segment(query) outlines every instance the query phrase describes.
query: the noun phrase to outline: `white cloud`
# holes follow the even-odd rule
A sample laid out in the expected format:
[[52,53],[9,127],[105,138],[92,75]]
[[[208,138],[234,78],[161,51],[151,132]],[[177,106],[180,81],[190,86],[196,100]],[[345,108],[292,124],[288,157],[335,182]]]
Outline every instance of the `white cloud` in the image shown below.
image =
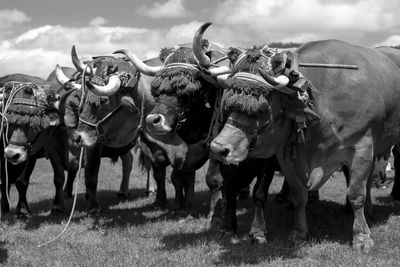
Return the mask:
[[56,64],[67,66],[72,66],[70,55],[71,47],[75,44],[79,56],[83,58],[88,58],[99,55],[108,55],[119,49],[124,48],[128,49],[136,54],[143,59],[147,59],[158,55],[159,51],[163,47],[191,41],[195,32],[200,24],[199,22],[192,22],[187,24],[177,25],[168,30],[122,27],[105,27],[101,26],[95,27],[67,27],[59,25],[47,25],[29,30],[13,39],[5,40],[0,43],[0,61],[3,67],[0,70],[0,76],[17,72],[26,74],[39,76],[45,78],[54,68]]
[[400,45],[400,34],[396,34],[396,35],[389,36],[386,40],[380,43],[375,44],[374,46],[376,47],[381,46],[396,46]]
[[8,36],[15,31],[16,26],[17,26],[25,22],[27,22],[31,20],[31,18],[29,17],[24,13],[18,10],[14,9],[13,10],[7,9],[2,9],[4,10],[0,10],[0,40],[7,37]]
[[183,4],[183,0],[170,0],[164,3],[155,3],[150,7],[143,6],[137,9],[137,14],[143,15],[146,16],[153,18],[175,18],[186,17],[190,15],[191,13],[185,8]]
[[32,19],[25,14],[25,13],[15,9],[12,10],[8,9],[2,9],[4,10],[0,10],[0,29],[7,29],[17,24],[20,24],[31,20]]
[[[370,32],[375,32],[392,27],[400,23],[400,17],[398,13],[400,9],[400,1],[396,0],[381,1],[375,0],[343,1],[338,2],[334,1],[312,0],[305,1],[301,0],[283,0],[279,1],[249,0],[226,0],[216,8],[214,20],[222,25],[231,25],[231,29],[235,29],[238,38],[245,38],[250,39],[249,36],[253,36],[254,43],[259,43],[262,39],[269,41],[287,40],[291,37],[301,36],[306,37],[307,33],[310,37],[319,39],[330,38],[344,39],[350,42],[358,43],[363,33]],[[309,40],[304,37],[304,42]]]
[[93,18],[89,23],[89,25],[94,27],[103,26],[109,22],[103,17],[98,16],[98,17]]

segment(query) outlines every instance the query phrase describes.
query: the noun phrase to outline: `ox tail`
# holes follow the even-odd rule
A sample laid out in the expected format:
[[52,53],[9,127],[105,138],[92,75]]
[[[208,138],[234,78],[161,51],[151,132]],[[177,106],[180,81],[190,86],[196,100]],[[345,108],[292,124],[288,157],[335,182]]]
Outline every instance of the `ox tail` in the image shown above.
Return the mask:
[[149,195],[155,192],[155,189],[153,185],[151,184],[150,179],[150,171],[152,166],[151,162],[152,162],[150,158],[140,149],[140,151],[138,159],[138,163],[142,172],[146,172],[147,176],[146,183],[146,188],[145,193],[146,191],[146,196],[151,196]]
[[141,150],[140,150],[138,159],[138,163],[142,172],[148,171],[146,172],[149,173],[151,169],[151,159]]

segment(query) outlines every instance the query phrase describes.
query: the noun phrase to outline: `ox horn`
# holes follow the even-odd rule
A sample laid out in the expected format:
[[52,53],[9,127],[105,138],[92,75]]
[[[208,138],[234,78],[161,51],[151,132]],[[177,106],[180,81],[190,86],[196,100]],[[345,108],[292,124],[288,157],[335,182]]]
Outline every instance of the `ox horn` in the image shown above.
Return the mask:
[[141,60],[134,54],[125,49],[121,49],[114,52],[113,54],[121,53],[128,57],[137,68],[142,73],[149,76],[154,76],[155,74],[165,68],[163,67],[165,66],[150,66],[146,64]]
[[[64,73],[61,67],[57,64],[56,66],[55,73],[56,78],[58,81],[62,86],[57,90],[57,94],[63,88],[65,88],[67,90],[74,88],[80,89],[81,87],[81,85],[76,83],[77,82],[70,82],[70,78],[67,77]],[[69,82],[68,86],[64,86],[64,85]]]
[[55,74],[56,78],[61,85],[63,85],[71,80],[64,74],[64,73],[59,65],[58,64],[56,65]]
[[202,25],[197,31],[193,39],[193,43],[192,46],[195,57],[199,64],[207,69],[210,65],[210,59],[204,52],[202,45],[202,37],[205,31],[212,23],[208,22]]
[[109,77],[109,81],[107,85],[103,86],[98,85],[91,83],[91,87],[93,88],[89,88],[91,91],[97,95],[102,96],[109,96],[113,95],[117,92],[121,85],[121,81],[119,77],[116,75],[112,75]]
[[265,70],[261,69],[259,69],[259,72],[264,79],[271,85],[278,88],[282,87],[286,87],[289,82],[289,78],[283,75],[278,75],[280,76],[274,77],[270,76]]
[[74,46],[73,44],[71,51],[71,56],[73,64],[78,71],[81,72],[85,71],[86,75],[91,75],[91,69],[88,70],[86,67],[86,64],[82,63],[79,58],[76,52],[75,44]]

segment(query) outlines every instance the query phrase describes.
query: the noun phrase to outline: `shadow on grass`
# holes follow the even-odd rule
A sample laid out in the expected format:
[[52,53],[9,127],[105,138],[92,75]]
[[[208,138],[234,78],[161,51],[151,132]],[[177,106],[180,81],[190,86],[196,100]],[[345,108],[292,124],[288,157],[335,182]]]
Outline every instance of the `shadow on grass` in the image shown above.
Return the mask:
[[[87,210],[88,206],[84,193],[78,194],[73,222],[78,222],[82,221],[89,217],[94,219],[92,227],[97,227],[97,226],[114,228],[135,225],[141,225],[162,220],[177,220],[188,215],[189,212],[176,211],[173,207],[167,204],[167,209],[161,209],[154,206],[155,194],[147,198],[146,196],[145,189],[130,189],[128,199],[122,199],[117,197],[117,192],[112,190],[101,190],[97,192],[97,196],[98,202],[101,208],[101,212],[97,214],[88,214]],[[71,211],[73,200],[71,199],[65,201],[66,210],[64,213],[60,212],[50,212],[49,208],[52,206],[53,199],[46,199],[31,204],[30,208],[33,213],[30,217],[18,217],[12,214],[4,217],[8,224],[12,225],[20,221],[25,221],[24,230],[34,230],[39,228],[44,224],[62,224],[66,222]],[[199,214],[206,214],[208,211],[208,203],[210,198],[210,194],[207,190],[202,192],[196,192],[194,208],[190,213],[195,217],[199,217]],[[153,212],[156,214],[149,217],[142,215],[148,212]],[[143,205],[136,206],[135,201],[144,201]],[[168,199],[167,202],[172,203],[173,199]]]
[[8,249],[6,247],[6,243],[5,241],[1,241],[0,244],[0,264],[5,263],[6,263],[9,256],[8,251]]
[[[245,203],[239,204],[238,208],[248,208],[252,211],[238,216],[238,236],[239,243],[228,242],[226,238],[220,238],[220,235],[214,232],[206,231],[195,233],[179,233],[166,236],[162,239],[164,245],[163,249],[171,252],[198,244],[200,239],[202,243],[208,243],[215,240],[222,248],[216,264],[222,263],[228,265],[255,264],[280,258],[284,259],[301,258],[300,247],[294,247],[289,240],[292,223],[292,211],[283,205],[279,205],[272,202],[268,202],[266,208],[266,217],[268,233],[267,244],[263,245],[250,245],[250,241],[247,235],[250,229],[252,217],[254,213],[254,208],[250,200]],[[308,205],[307,210],[307,216],[310,238],[310,242],[315,243],[319,243],[327,241],[350,245],[352,237],[353,214],[346,213],[345,206],[335,202],[321,200]],[[393,207],[386,205],[374,205],[372,215],[367,216],[367,221],[370,227],[384,223],[394,211]]]

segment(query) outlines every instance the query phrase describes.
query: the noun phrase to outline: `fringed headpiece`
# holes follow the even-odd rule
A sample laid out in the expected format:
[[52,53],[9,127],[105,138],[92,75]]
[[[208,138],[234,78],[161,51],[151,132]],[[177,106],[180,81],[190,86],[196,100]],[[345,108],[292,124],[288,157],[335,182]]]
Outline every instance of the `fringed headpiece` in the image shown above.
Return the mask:
[[17,82],[13,81],[5,84],[4,86],[5,102],[4,106],[6,118],[9,124],[13,124],[25,127],[30,127],[42,129],[50,126],[50,118],[47,112],[49,109],[47,102],[46,87],[27,82]]
[[226,86],[227,88],[224,92],[222,100],[222,104],[226,112],[236,112],[245,113],[251,116],[261,116],[270,113],[270,106],[267,100],[267,96],[273,88],[272,85],[268,84],[262,77],[258,75],[258,68],[271,69],[270,59],[275,53],[275,51],[265,46],[260,49],[254,48],[245,51],[235,48],[231,48],[228,54],[228,58],[230,59],[234,75],[226,81]]

